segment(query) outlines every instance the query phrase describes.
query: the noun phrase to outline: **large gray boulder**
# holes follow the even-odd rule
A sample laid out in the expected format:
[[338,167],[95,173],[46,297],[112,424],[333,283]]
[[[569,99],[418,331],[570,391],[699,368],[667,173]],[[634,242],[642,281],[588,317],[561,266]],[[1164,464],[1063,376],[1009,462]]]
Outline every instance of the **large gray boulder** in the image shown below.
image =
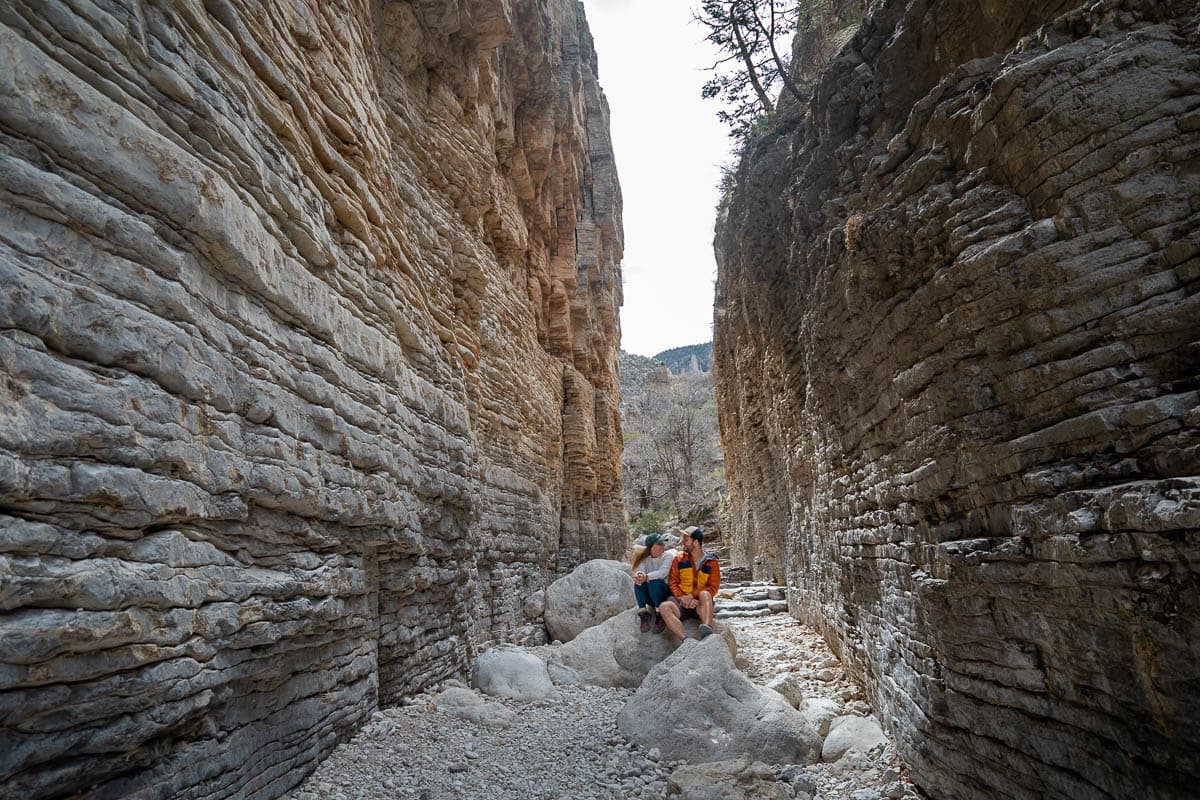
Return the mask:
[[704,641],[688,640],[651,672],[618,715],[619,730],[645,748],[658,747],[665,757],[698,763],[725,760],[746,756],[768,763],[791,764],[816,763],[820,754],[820,740],[810,723],[778,693],[754,684],[736,668],[723,638],[713,635]]
[[481,692],[493,696],[524,700],[539,700],[558,695],[543,661],[525,649],[509,645],[501,645],[485,652],[477,659],[472,672],[472,685]]
[[[571,641],[562,645],[539,648],[532,651],[546,662],[551,679],[557,684],[637,688],[652,669],[676,650],[679,641],[667,634],[640,633],[636,608],[630,608],[599,624],[586,629]],[[715,637],[724,640],[732,655],[736,656],[736,641],[732,632],[717,621],[714,625]],[[690,638],[698,634],[698,622],[688,619],[683,625]]]
[[580,564],[570,573],[552,583],[545,591],[544,620],[551,638],[568,643],[585,630],[635,605],[636,600],[628,565],[619,561],[596,559]]

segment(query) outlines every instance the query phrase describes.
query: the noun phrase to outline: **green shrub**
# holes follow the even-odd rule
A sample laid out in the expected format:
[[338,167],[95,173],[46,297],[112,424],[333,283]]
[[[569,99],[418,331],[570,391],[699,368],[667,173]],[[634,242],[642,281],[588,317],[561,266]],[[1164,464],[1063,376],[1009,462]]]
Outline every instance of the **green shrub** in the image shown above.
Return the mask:
[[632,522],[631,529],[635,537],[658,531],[672,518],[668,513],[651,508],[643,510]]

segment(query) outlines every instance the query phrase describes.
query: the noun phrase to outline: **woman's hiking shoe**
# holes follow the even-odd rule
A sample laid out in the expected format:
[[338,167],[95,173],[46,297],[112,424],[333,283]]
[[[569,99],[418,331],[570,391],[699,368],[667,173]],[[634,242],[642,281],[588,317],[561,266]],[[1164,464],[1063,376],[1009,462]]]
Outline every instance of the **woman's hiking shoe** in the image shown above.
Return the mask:
[[665,629],[665,620],[660,616],[658,616],[654,623],[653,628],[653,634],[661,634]]
[[701,641],[706,638],[713,633],[711,626],[703,623],[699,625],[698,632],[698,637]]
[[649,612],[645,611],[639,613],[640,627],[640,632],[644,633],[650,630],[651,624],[651,616]]

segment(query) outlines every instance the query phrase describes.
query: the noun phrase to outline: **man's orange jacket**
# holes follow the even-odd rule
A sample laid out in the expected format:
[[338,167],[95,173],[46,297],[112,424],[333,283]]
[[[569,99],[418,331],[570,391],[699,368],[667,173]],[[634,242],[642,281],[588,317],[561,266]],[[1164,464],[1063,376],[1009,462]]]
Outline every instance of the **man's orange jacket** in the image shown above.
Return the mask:
[[704,552],[697,568],[691,555],[685,551],[678,554],[672,562],[668,579],[668,585],[673,595],[678,598],[690,594],[697,597],[701,590],[707,590],[715,599],[720,583],[720,574],[718,558]]

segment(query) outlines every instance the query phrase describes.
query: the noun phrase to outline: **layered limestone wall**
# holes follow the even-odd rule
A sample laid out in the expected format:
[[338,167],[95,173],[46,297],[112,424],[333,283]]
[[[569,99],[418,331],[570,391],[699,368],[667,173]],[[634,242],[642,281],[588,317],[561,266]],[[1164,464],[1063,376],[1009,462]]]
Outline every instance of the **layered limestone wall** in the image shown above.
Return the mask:
[[1200,777],[1200,128],[1200,21],[1193,2],[930,2],[878,3],[861,31],[825,72],[809,105],[790,109],[748,149],[719,227],[715,351],[737,559],[787,580],[794,613],[822,630],[862,682],[926,791],[937,798],[1178,798],[1194,796]]
[[293,0],[289,2],[98,0],[0,3],[0,634],[0,795],[28,797],[277,797],[377,707],[463,670],[481,644],[515,634],[522,599],[582,558],[619,556],[624,550],[616,364],[621,251],[620,202],[595,58],[581,5],[570,0]]

